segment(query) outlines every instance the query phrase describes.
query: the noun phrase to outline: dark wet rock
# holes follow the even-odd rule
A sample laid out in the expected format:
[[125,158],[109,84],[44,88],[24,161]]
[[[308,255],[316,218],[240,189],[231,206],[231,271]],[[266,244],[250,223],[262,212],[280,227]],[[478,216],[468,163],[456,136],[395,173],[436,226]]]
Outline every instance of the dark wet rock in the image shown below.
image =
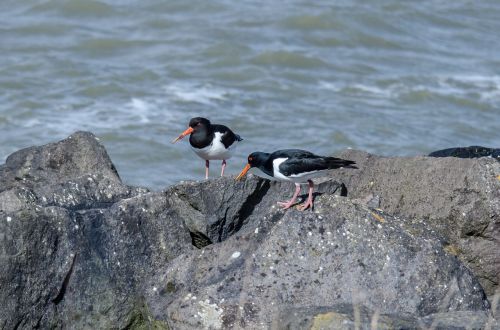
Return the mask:
[[144,192],[148,190],[130,187],[123,184],[105,149],[93,134],[86,132],[78,132],[61,141],[43,146],[26,148],[14,153],[8,157],[5,164],[0,166],[0,211],[13,212],[22,209],[28,205],[35,204],[47,206],[58,206],[73,210],[97,207],[106,207],[123,198],[130,197],[140,192]]
[[376,195],[379,199],[379,207],[386,212],[401,217],[404,224],[410,227],[417,223],[434,231],[443,238],[448,252],[461,258],[479,279],[491,300],[499,287],[500,279],[500,163],[490,158],[471,159],[416,157],[381,157],[358,151],[350,150],[340,154],[343,158],[356,160],[359,169],[356,173],[345,170],[340,170],[332,175],[333,179],[342,180],[348,188],[349,197],[362,200]]
[[478,146],[471,146],[469,147],[459,147],[451,148],[435,151],[429,154],[430,157],[450,157],[467,158],[471,158],[490,157],[495,159],[500,160],[500,149],[491,148]]
[[[0,230],[4,235],[1,242],[5,248],[2,258],[3,270],[0,276],[2,289],[0,301],[6,302],[0,309],[1,326],[8,329],[17,326],[24,328],[38,327],[45,328],[64,325],[79,328],[103,328],[122,327],[131,322],[135,312],[142,303],[141,292],[146,278],[156,269],[160,269],[181,252],[191,249],[189,233],[181,223],[176,222],[167,214],[164,197],[147,194],[141,198],[141,206],[131,205],[137,197],[117,203],[111,209],[100,209],[72,212],[56,207],[36,208],[6,215],[11,220],[0,222]],[[150,202],[147,212],[141,208],[147,204],[146,199]]]
[[[172,206],[191,232],[206,238],[206,242],[221,242],[237,232],[246,226],[254,227],[260,217],[264,216],[268,209],[279,201],[290,199],[295,187],[293,183],[272,182],[253,176],[252,179],[238,182],[228,177],[206,182],[190,182],[182,183],[172,187],[166,191],[167,197]],[[331,180],[327,180],[316,187],[316,195],[325,194],[345,195],[345,187],[337,182]],[[305,191],[301,198],[301,202],[305,200]]]
[[146,189],[134,188],[122,184],[102,145],[90,133],[77,133],[62,141],[44,146],[25,149],[10,156],[1,168],[0,219],[0,299],[3,303],[0,308],[0,328],[50,328],[54,327],[99,328],[124,327],[128,324],[160,324],[146,315],[141,291],[146,278],[156,269],[160,269],[182,252],[193,249],[187,228],[173,217],[163,193],[148,193]]
[[[157,193],[123,184],[103,147],[91,133],[79,132],[60,142],[22,150],[8,157],[6,164],[0,166],[0,270],[0,328],[124,328],[128,329],[257,328],[301,328],[316,324],[336,328],[338,318],[349,328],[359,317],[364,327],[374,314],[380,315],[379,320],[402,328],[415,324],[468,324],[463,315],[478,317],[477,325],[487,319],[495,327],[482,287],[474,275],[456,256],[474,256],[461,251],[468,246],[460,240],[484,240],[484,250],[491,247],[483,235],[493,235],[489,228],[497,221],[494,202],[496,183],[485,179],[498,169],[486,159],[468,160],[472,169],[460,171],[450,165],[458,174],[458,183],[441,183],[441,191],[425,199],[421,185],[409,186],[419,164],[386,162],[401,182],[399,188],[395,181],[363,191],[363,179],[373,173],[385,180],[388,175],[360,159],[361,169],[335,177],[319,179],[314,211],[279,210],[275,201],[290,198],[294,184],[273,183],[254,177],[238,182],[229,177],[200,182],[184,182]],[[427,159],[423,164],[430,178],[446,159]],[[394,192],[385,192],[385,188],[404,191],[404,203],[392,206]],[[467,212],[466,222],[447,217]],[[479,236],[474,231],[481,222],[485,228]],[[487,221],[481,217],[486,214],[493,216]],[[451,177],[443,172],[445,182]],[[461,235],[472,230],[475,235]]]
[[401,219],[384,214],[342,197],[324,194],[317,199],[317,212],[283,211],[270,207],[262,213],[254,230],[246,228],[222,242],[208,246],[201,250],[178,257],[163,274],[159,274],[149,286],[156,285],[163,287],[171,283],[173,291],[148,292],[147,300],[155,319],[168,319],[174,328],[270,327],[285,309],[309,306],[361,303],[382,314],[423,316],[441,311],[488,311],[488,303],[479,282],[459,260],[445,251],[439,240],[415,236],[400,226]]

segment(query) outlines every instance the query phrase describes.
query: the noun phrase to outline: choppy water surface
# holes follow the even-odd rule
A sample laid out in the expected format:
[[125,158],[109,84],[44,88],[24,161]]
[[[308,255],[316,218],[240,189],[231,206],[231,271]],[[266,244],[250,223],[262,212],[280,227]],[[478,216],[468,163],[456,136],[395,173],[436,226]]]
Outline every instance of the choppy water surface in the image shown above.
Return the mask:
[[[107,148],[125,182],[160,189],[181,179],[202,179],[205,164],[189,150],[187,140],[173,146],[168,142],[183,130],[191,117],[201,115],[229,126],[245,138],[234,158],[229,161],[228,172],[234,174],[243,167],[248,153],[257,150],[267,151],[287,147],[306,148],[317,153],[331,154],[347,147],[357,148],[384,155],[412,155],[457,145],[500,146],[500,1],[412,1],[384,0],[369,4],[363,1],[257,1],[241,3],[227,0],[209,1],[180,1],[69,0],[65,1],[1,0],[0,9],[0,161],[16,149],[58,140],[77,130],[89,130],[98,135]],[[212,174],[219,173],[219,164],[212,164]]]

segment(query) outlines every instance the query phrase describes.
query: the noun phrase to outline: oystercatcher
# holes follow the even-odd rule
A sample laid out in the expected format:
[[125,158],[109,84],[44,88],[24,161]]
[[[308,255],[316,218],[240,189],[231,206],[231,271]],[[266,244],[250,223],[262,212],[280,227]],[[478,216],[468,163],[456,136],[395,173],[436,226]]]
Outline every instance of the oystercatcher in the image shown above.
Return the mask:
[[237,143],[243,139],[240,136],[236,134],[224,125],[212,124],[208,119],[200,117],[195,117],[190,120],[188,128],[171,142],[174,143],[186,136],[190,134],[189,141],[193,151],[201,158],[205,160],[206,172],[206,179],[208,179],[209,167],[209,160],[222,160],[221,176],[223,176],[226,165],[226,160],[232,156],[232,152]]
[[309,194],[306,202],[298,208],[302,211],[313,206],[313,197],[312,197],[314,185],[312,179],[324,175],[327,170],[341,168],[357,168],[354,161],[331,157],[319,156],[305,150],[293,149],[277,150],[273,153],[255,152],[248,156],[248,163],[236,179],[239,180],[251,169],[257,175],[267,179],[281,181],[290,181],[295,183],[296,187],[293,197],[288,202],[277,202],[284,209],[290,208],[296,201],[301,189],[300,184],[308,183],[309,187]]

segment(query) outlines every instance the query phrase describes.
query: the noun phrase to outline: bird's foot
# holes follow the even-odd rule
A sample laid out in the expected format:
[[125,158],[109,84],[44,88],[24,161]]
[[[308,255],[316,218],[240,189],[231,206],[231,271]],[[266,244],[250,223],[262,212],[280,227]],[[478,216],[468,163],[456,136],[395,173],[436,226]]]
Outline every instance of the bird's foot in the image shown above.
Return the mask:
[[278,202],[276,203],[284,209],[284,210],[289,208],[296,202],[294,201],[290,201],[286,202]]
[[308,200],[309,201],[307,201],[303,204],[298,206],[297,208],[299,211],[303,211],[309,208],[309,207],[312,208],[313,206],[313,202]]

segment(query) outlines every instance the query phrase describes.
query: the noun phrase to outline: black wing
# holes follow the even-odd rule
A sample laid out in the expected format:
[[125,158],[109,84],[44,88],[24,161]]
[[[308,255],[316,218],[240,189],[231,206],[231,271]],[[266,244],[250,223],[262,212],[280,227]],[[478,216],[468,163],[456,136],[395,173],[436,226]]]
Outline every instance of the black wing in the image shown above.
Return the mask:
[[329,169],[335,169],[343,167],[350,168],[355,168],[355,162],[350,160],[346,160],[334,157],[325,157],[316,155],[307,151],[296,149],[289,149],[287,150],[281,150],[274,153],[275,158],[288,158],[287,160],[280,164],[279,168],[281,173],[282,173],[286,176],[294,175],[302,173],[326,170]]
[[271,159],[282,158],[296,158],[305,159],[310,158],[312,159],[320,157],[308,151],[299,149],[284,149],[282,150],[278,150],[272,153],[270,157]]
[[214,130],[214,132],[219,132],[223,134],[221,138],[221,140],[225,147],[226,148],[230,147],[233,143],[237,141],[241,141],[242,139],[240,136],[231,131],[227,126],[214,124],[212,127]]

